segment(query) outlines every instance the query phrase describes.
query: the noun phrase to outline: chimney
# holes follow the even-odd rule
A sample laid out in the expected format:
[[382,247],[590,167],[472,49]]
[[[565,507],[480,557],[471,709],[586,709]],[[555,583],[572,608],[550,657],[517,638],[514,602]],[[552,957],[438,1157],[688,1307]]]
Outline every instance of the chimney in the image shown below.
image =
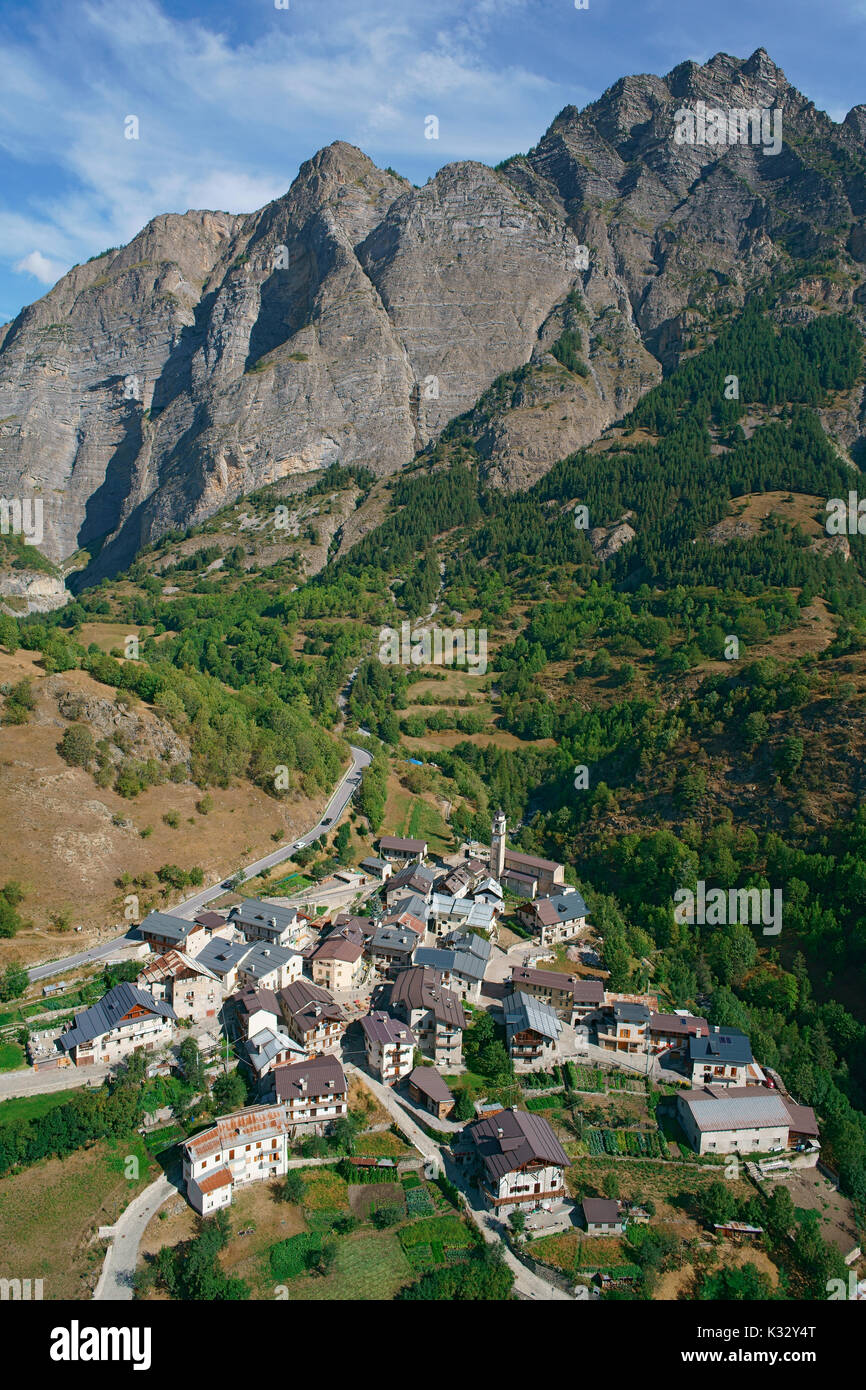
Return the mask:
[[504,1137],[504,1133],[502,1128],[498,1126],[497,1131],[497,1136],[500,1140]]

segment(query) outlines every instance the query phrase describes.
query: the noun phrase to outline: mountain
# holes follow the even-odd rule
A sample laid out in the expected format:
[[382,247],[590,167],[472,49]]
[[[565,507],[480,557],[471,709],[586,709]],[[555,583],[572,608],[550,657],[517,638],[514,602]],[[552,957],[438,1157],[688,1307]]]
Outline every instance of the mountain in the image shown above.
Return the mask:
[[[829,308],[849,314],[862,328],[866,273],[866,107],[836,125],[791,85],[762,49],[743,61],[719,54],[704,66],[684,62],[663,78],[646,75],[623,78],[584,111],[566,107],[533,150],[493,169],[467,161],[447,166],[420,189],[338,141],[303,165],[287,194],[247,217],[200,211],[157,217],[128,245],[74,268],[43,298],[0,331],[0,494],[43,498],[45,557],[77,572],[74,588],[116,572],[168,530],[198,524],[238,497],[281,478],[306,479],[334,462],[363,466],[379,476],[397,472],[434,443],[451,420],[466,416],[490,482],[507,489],[527,487],[567,453],[595,439],[751,294],[806,262],[833,273],[795,282],[773,310],[783,321],[802,322]],[[784,135],[780,153],[770,156],[759,146],[684,145],[673,139],[678,109],[706,106],[781,109]],[[841,411],[836,437],[849,449],[862,433],[862,392]]]

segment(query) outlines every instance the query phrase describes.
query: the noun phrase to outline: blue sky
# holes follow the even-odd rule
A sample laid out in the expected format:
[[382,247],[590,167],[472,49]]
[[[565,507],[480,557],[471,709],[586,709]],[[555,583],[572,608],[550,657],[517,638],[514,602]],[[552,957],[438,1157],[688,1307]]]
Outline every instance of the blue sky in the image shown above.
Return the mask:
[[[577,11],[572,0],[178,0],[26,0],[0,0],[0,324],[14,316],[73,264],[129,239],[156,213],[207,207],[236,212],[254,209],[287,189],[303,160],[334,139],[345,139],[420,184],[452,159],[475,159],[492,163],[533,145],[565,104],[586,105],[620,76],[636,72],[664,73],[686,58],[704,61],[720,50],[745,58],[761,45],[799,89],[837,120],[866,97],[862,58],[866,36],[866,0],[733,0],[700,6],[696,0],[589,0],[589,9]],[[439,118],[439,140],[425,139],[424,117]],[[138,116],[140,139],[124,139],[124,120]]]

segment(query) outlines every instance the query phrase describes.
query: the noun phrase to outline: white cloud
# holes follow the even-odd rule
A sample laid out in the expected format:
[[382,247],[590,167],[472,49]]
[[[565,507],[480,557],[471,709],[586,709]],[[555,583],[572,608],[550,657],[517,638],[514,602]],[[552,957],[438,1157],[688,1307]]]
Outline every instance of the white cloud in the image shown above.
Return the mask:
[[45,256],[39,250],[34,250],[13,265],[13,269],[17,272],[25,272],[33,276],[45,285],[53,285],[69,268],[68,264],[53,260]]
[[[576,94],[518,65],[501,68],[487,46],[495,29],[518,22],[532,0],[481,0],[466,14],[465,0],[438,0],[434,8],[419,0],[368,0],[362,5],[297,0],[290,11],[276,12],[257,37],[241,43],[200,22],[175,20],[154,0],[140,0],[132,7],[96,0],[69,13],[64,6],[25,33],[0,27],[0,147],[22,167],[38,169],[36,190],[12,212],[0,210],[0,228],[16,233],[2,242],[9,256],[23,256],[32,275],[67,256],[70,263],[129,239],[156,213],[208,207],[234,212],[249,211],[287,190],[301,162],[335,138],[368,148],[372,157],[425,176],[452,159],[497,160],[534,142],[555,111]],[[431,111],[441,117],[440,140],[424,140],[423,117]],[[134,113],[140,120],[140,140],[124,139],[124,119]],[[33,245],[53,248],[54,257],[32,252]]]

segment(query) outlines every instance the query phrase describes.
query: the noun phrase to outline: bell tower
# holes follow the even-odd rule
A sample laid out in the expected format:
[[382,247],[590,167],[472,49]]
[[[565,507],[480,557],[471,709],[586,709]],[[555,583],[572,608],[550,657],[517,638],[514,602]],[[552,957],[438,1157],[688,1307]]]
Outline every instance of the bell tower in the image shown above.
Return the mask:
[[506,833],[507,827],[505,814],[500,807],[493,820],[490,857],[490,874],[497,879],[501,878],[505,865],[506,841]]

